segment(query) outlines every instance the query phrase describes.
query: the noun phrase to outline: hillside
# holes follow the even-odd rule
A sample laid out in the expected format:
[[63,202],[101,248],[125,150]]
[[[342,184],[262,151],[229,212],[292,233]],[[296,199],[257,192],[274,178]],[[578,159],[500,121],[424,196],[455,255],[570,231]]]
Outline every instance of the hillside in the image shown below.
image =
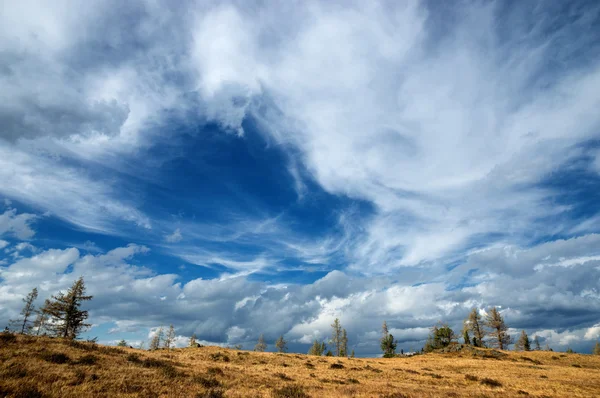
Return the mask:
[[600,356],[541,352],[525,353],[463,350],[455,353],[421,355],[409,358],[364,358],[347,359],[291,354],[258,353],[211,347],[150,351],[110,347],[81,342],[69,342],[58,339],[0,334],[0,397],[223,397],[337,397],[505,397],[509,396],[556,397],[587,397],[600,396]]

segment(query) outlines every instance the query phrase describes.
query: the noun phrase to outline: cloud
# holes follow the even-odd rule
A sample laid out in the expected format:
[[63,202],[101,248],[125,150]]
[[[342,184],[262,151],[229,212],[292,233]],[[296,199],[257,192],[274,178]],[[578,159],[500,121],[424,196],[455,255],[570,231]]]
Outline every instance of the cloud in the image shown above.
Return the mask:
[[7,234],[12,234],[19,239],[23,240],[32,238],[35,234],[35,231],[31,228],[31,224],[39,217],[33,214],[24,213],[18,214],[16,209],[9,209],[0,215],[0,236]]
[[173,233],[165,236],[165,241],[169,243],[175,243],[181,241],[183,238],[181,231],[178,227]]

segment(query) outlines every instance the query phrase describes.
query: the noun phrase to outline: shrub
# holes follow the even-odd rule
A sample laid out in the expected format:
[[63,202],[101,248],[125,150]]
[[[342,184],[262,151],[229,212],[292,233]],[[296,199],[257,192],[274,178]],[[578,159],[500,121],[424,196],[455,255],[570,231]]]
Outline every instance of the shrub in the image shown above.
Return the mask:
[[217,361],[230,362],[230,360],[229,356],[220,352],[212,354],[211,353],[209,357],[214,361]]
[[41,358],[49,362],[57,364],[63,364],[67,363],[71,360],[70,359],[66,354],[62,353],[47,353],[47,352],[41,354]]
[[501,387],[502,385],[502,383],[496,380],[489,378],[482,378],[480,382],[481,384],[486,385],[492,387]]
[[310,396],[305,392],[301,386],[297,385],[290,385],[284,387],[280,389],[273,390],[273,398],[310,398]]
[[1,333],[0,334],[0,343],[5,344],[13,343],[16,341],[16,337],[14,334],[7,332],[3,332]]
[[349,382],[347,383],[356,384],[360,384],[360,383],[357,379],[351,378],[350,377],[347,381]]
[[570,366],[578,368],[582,368],[582,366],[578,364],[573,364]]
[[224,373],[222,369],[218,367],[210,367],[207,369],[207,373],[211,375],[224,375]]
[[344,366],[343,365],[338,363],[333,363],[335,364],[331,364],[330,367],[332,369],[344,369]]
[[193,378],[194,382],[195,382],[202,385],[203,387],[207,388],[211,388],[220,387],[221,383],[214,377],[207,377],[200,375],[198,375]]
[[89,365],[93,365],[96,364],[99,358],[97,356],[90,354],[86,355],[85,355],[78,359],[77,364]]
[[222,389],[211,389],[201,393],[197,394],[195,398],[223,398],[225,397],[224,392]]
[[479,380],[478,377],[473,375],[467,374],[466,376],[465,374],[465,379],[471,381],[477,381]]
[[294,380],[285,374],[280,372],[281,373],[275,373],[274,375],[285,381],[292,381]]
[[409,398],[408,396],[402,393],[398,392],[393,392],[395,393],[391,393],[384,395],[382,395],[381,398]]

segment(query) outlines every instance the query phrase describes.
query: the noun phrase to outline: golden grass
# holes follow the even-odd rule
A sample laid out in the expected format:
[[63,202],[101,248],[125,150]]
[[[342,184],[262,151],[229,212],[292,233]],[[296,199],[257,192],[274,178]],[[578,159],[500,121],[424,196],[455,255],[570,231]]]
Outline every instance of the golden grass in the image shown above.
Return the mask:
[[315,398],[320,397],[384,397],[388,398],[425,397],[600,397],[600,356],[543,352],[506,352],[507,356],[502,359],[487,358],[463,352],[448,354],[430,354],[408,358],[389,358],[351,359],[289,354],[258,353],[211,347],[162,350],[151,352],[125,348],[116,348],[43,337],[16,336],[15,340],[0,336],[0,397],[32,398],[39,397],[200,397],[208,398],[233,397]]

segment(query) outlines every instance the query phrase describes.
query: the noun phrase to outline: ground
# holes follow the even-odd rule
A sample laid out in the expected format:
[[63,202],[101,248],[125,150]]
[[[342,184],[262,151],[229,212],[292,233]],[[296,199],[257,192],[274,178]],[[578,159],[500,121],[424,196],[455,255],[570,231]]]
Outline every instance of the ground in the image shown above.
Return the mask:
[[376,397],[380,398],[433,397],[600,397],[600,356],[546,352],[505,352],[465,349],[447,353],[435,353],[406,358],[347,358],[319,357],[297,354],[259,353],[212,347],[149,351],[101,346],[91,343],[65,341],[61,339],[0,334],[0,397],[195,397],[199,398],[244,397],[304,398],[309,397]]

